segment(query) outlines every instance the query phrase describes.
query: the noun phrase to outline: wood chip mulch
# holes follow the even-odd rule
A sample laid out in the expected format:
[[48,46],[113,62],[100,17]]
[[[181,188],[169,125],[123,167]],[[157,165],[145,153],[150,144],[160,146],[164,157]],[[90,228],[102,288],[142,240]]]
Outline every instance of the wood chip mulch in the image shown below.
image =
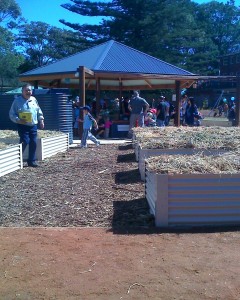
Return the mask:
[[131,227],[154,227],[154,221],[145,198],[144,184],[141,180],[131,143],[120,145],[102,145],[98,147],[91,145],[86,149],[72,148],[65,153],[61,153],[39,163],[40,167],[36,168],[25,167],[21,170],[11,173],[0,178],[0,226],[13,227],[108,227],[114,228]]

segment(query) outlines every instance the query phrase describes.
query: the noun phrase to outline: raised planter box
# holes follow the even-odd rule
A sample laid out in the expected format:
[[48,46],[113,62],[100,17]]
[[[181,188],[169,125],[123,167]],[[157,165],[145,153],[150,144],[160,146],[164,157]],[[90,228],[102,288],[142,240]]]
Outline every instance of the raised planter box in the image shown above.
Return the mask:
[[3,149],[0,150],[0,177],[5,175],[7,174],[23,168],[22,149],[22,145],[20,144],[16,144],[18,145],[11,146],[7,148]]
[[145,164],[145,160],[150,157],[153,156],[166,155],[191,155],[199,153],[203,153],[205,155],[215,155],[220,154],[226,152],[225,150],[211,149],[213,150],[203,149],[188,148],[170,149],[142,149],[139,145],[138,150],[138,166],[141,177],[141,180],[145,180],[145,168],[146,170]]
[[[40,138],[37,140],[37,144],[36,159],[40,161],[44,160],[45,158],[50,157],[60,152],[64,152],[68,150],[69,148],[69,134],[63,134],[63,135],[47,137],[45,138]],[[28,159],[28,147],[27,147],[23,154],[23,158],[24,160]]]
[[158,174],[147,171],[145,187],[146,197],[150,207],[151,212],[155,217],[155,225],[158,227],[184,226],[215,225],[240,225],[240,174],[222,174],[218,175],[210,174],[184,174],[172,175]]

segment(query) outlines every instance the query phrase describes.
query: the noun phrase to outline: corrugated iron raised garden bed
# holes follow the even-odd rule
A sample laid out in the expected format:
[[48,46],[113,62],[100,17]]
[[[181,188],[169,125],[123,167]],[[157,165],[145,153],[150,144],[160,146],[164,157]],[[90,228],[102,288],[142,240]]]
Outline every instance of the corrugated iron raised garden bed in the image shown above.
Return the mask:
[[[27,148],[22,155],[22,145],[18,144],[19,140],[18,135],[16,131],[5,130],[0,132],[0,177],[4,175],[22,168],[23,166],[23,160],[27,158],[28,152]],[[39,131],[39,137],[37,143],[38,143],[36,155],[38,160],[43,160],[47,157],[49,157],[57,153],[66,151],[69,147],[69,135],[61,132],[51,131]]]
[[155,225],[158,227],[207,225],[240,225],[240,164],[239,153],[226,153],[226,154],[214,156],[206,156],[194,155],[190,156],[182,155],[164,155],[156,157],[152,157],[146,160],[147,165],[145,186],[146,196],[151,211],[155,217]]
[[18,145],[11,146],[4,149],[0,149],[0,177],[5,175],[7,174],[23,168],[22,149],[22,145],[20,144],[16,144]]
[[167,127],[163,129],[157,129],[151,130],[143,128],[142,129],[136,129],[135,142],[135,154],[142,180],[145,178],[145,160],[152,156],[157,156],[163,154],[186,154],[190,155],[198,153],[203,153],[206,155],[214,155],[228,151],[238,149],[240,146],[240,132],[239,128],[233,128],[217,127],[213,128],[199,127]]

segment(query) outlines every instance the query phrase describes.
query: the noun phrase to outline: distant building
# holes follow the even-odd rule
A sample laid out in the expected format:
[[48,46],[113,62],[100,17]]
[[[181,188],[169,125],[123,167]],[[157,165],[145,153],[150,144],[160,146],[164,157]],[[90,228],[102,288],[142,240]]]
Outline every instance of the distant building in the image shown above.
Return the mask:
[[221,57],[220,58],[220,76],[240,76],[240,53],[234,53],[232,54],[225,55]]

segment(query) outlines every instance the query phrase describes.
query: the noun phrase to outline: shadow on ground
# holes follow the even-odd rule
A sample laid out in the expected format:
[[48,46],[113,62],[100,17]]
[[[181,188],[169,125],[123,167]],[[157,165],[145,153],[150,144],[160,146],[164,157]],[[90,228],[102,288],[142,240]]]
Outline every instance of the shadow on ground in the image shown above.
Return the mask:
[[132,162],[136,162],[135,155],[134,153],[130,153],[128,154],[118,155],[117,160],[118,163],[125,163],[123,162],[127,163]]
[[135,170],[124,171],[116,173],[115,178],[115,183],[118,184],[131,184],[141,182],[141,177],[138,169],[133,169]]
[[130,143],[126,145],[119,145],[119,150],[126,150],[133,149],[133,145],[134,144]]
[[148,204],[146,198],[142,198],[129,201],[113,201],[113,211],[112,228],[113,232],[127,228],[155,228],[153,216],[150,213]]
[[161,234],[165,233],[177,235],[184,234],[192,234],[213,233],[240,232],[240,225],[233,225],[225,226],[227,225],[212,226],[208,225],[204,226],[177,226],[166,228],[160,228],[155,226],[155,221],[154,216],[150,213],[147,201],[143,198],[130,201],[116,201],[113,203],[114,207],[114,211],[112,223],[112,229],[106,230],[121,235],[126,234],[139,235],[148,234]]

